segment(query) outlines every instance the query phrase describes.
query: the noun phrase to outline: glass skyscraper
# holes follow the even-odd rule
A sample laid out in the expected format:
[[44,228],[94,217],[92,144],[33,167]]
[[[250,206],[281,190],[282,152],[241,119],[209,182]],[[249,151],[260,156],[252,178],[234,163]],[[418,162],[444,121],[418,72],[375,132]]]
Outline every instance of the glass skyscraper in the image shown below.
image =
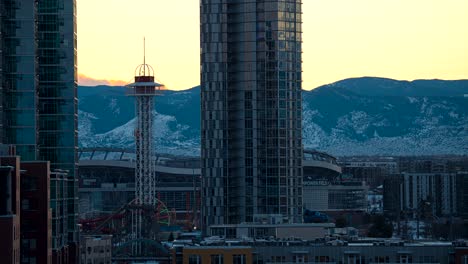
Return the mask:
[[77,74],[76,13],[76,0],[0,0],[0,7],[0,111],[2,123],[0,142],[16,145],[17,152],[23,160],[42,160],[51,161],[51,170],[66,170],[68,175],[62,188],[56,188],[52,184],[51,193],[53,248],[57,252],[65,248],[67,252],[60,256],[74,262],[78,240],[77,219],[77,180],[76,176],[77,152]]
[[36,14],[33,0],[20,1],[6,0],[0,2],[0,27],[1,33],[0,37],[1,53],[0,80],[1,80],[3,115],[3,143],[14,143],[19,154],[26,160],[35,160],[37,152],[37,132],[36,128],[37,120],[37,78],[36,73],[37,59],[35,55],[36,50],[35,31],[35,18]]
[[202,116],[201,120],[203,203],[202,207],[204,227],[216,224],[234,224],[254,221],[257,215],[281,215],[284,223],[302,223],[302,115],[301,76],[301,0],[200,0],[201,20],[201,86]]

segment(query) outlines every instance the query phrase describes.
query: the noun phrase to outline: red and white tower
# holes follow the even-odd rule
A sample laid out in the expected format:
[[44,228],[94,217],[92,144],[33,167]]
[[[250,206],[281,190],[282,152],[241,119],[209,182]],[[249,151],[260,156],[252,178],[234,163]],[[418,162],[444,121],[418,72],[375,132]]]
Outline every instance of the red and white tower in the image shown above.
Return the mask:
[[[156,181],[155,169],[156,163],[155,156],[153,135],[154,117],[153,113],[154,103],[154,97],[158,95],[163,85],[155,82],[154,71],[152,67],[146,63],[144,58],[144,63],[138,66],[135,71],[134,83],[126,85],[132,89],[129,95],[135,97],[136,103],[136,116],[137,120],[134,133],[135,137],[136,156],[135,179],[135,199],[133,204],[132,219],[132,240],[155,239],[155,234],[151,234],[147,228],[147,224],[144,218],[148,211],[154,210],[157,206]],[[142,255],[142,244],[137,242],[132,245],[133,256]]]

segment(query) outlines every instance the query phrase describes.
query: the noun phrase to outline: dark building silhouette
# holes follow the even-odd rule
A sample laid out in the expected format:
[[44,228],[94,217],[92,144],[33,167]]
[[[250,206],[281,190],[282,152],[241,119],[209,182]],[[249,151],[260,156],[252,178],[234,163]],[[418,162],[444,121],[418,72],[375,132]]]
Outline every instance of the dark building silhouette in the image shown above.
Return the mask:
[[[0,232],[1,236],[0,243],[0,254],[2,263],[10,264],[16,264],[20,263],[20,198],[20,182],[19,157],[10,156],[6,153],[0,150]],[[1,144],[0,148],[4,148]]]
[[51,229],[54,237],[65,237],[65,241],[54,247],[54,252],[60,252],[62,244],[71,250],[67,262],[75,263],[78,259],[77,248],[78,238],[77,215],[77,182],[76,178],[77,150],[77,105],[76,34],[75,1],[69,0],[60,1],[56,0],[1,0],[0,5],[0,81],[0,143],[16,145],[17,152],[23,161],[45,160],[50,161],[51,170],[59,169],[68,171],[68,181],[64,220],[67,226],[63,229]]
[[21,216],[21,263],[39,263],[48,264],[52,263],[52,212],[50,208],[50,162],[21,162]]
[[[0,198],[0,234],[13,234],[12,239],[0,239],[0,256],[8,258],[6,263],[40,263],[48,264],[52,263],[52,248],[51,243],[52,239],[51,224],[50,193],[50,167],[49,162],[34,161],[30,162],[21,162],[21,158],[15,155],[14,148],[4,145],[0,145],[0,188],[2,195]],[[56,263],[62,263],[65,261],[55,262]]]
[[456,201],[458,208],[458,215],[462,217],[463,219],[468,220],[468,172],[459,172],[457,175],[456,186],[457,192],[456,197],[457,195],[457,201]]
[[403,193],[403,179],[401,175],[397,174],[395,175],[391,175],[385,178],[384,182],[383,201],[384,214],[392,217],[396,219],[397,218],[402,216],[403,205],[401,201]]
[[280,215],[285,223],[302,222],[302,161],[303,151],[302,140],[301,47],[301,0],[289,1],[200,0],[201,21],[201,140],[203,199],[202,207],[203,223],[205,227],[214,224],[234,224],[253,221],[256,215]]

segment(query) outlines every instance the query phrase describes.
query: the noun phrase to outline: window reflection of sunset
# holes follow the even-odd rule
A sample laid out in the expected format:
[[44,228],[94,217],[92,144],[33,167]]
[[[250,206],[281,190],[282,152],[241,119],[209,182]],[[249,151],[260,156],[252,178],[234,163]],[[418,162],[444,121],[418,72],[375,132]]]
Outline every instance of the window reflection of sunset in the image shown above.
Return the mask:
[[[460,0],[303,0],[303,72],[303,89],[311,89],[317,86],[350,77],[367,76],[375,76],[409,80],[423,78],[457,79],[468,78],[468,1]],[[123,81],[106,81],[110,84],[125,83],[133,77],[134,68],[143,62],[143,35],[147,41],[147,62],[155,68],[157,78],[170,89],[186,89],[199,84],[199,1],[195,0],[164,1],[160,0],[78,0],[78,38],[79,72],[92,81],[119,80]]]

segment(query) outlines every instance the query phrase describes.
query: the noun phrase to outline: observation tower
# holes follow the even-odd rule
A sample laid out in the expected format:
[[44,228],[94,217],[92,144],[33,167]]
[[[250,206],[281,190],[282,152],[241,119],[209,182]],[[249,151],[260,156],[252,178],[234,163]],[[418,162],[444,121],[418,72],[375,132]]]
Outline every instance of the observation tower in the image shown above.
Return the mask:
[[[153,219],[147,217],[152,211],[156,210],[158,203],[157,199],[155,167],[156,165],[153,136],[154,116],[153,117],[154,100],[155,96],[160,95],[160,91],[163,86],[155,81],[153,68],[147,64],[144,56],[143,64],[139,65],[135,71],[134,83],[127,85],[131,89],[128,95],[135,97],[136,115],[137,120],[134,134],[135,138],[136,156],[135,179],[135,199],[132,206],[132,240],[137,241],[141,241],[147,239],[155,239],[156,232],[152,232],[153,228]],[[134,256],[143,254],[142,243],[137,242],[132,244],[132,252]]]

